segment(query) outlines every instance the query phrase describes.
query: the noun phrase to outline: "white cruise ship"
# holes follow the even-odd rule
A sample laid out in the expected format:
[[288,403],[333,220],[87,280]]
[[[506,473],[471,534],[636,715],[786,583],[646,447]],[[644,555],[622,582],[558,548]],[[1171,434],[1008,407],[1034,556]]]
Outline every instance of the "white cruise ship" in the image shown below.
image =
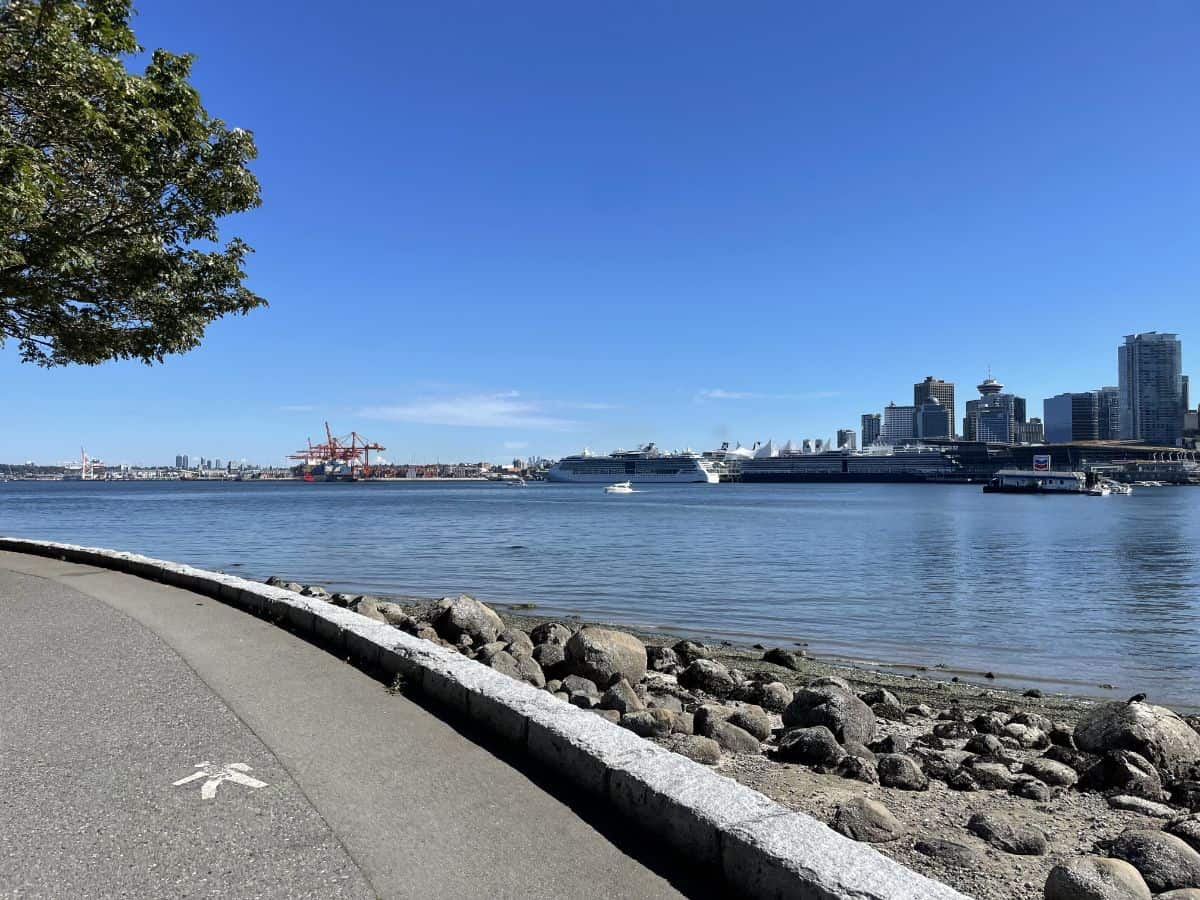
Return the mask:
[[666,453],[658,449],[652,443],[633,451],[617,450],[607,455],[595,455],[586,450],[580,454],[562,458],[546,472],[547,481],[582,483],[610,483],[616,481],[626,481],[636,483],[717,483],[719,478],[700,454],[689,450]]

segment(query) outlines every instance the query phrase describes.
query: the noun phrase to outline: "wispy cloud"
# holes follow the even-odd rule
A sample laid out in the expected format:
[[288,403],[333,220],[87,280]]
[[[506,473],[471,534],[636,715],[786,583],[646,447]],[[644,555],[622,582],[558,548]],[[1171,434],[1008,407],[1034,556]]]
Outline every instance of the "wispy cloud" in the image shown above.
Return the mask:
[[528,449],[529,443],[525,441],[505,441],[503,444],[504,448],[510,450]]
[[563,430],[575,427],[579,422],[547,413],[541,404],[521,398],[518,391],[429,399],[406,404],[369,407],[359,411],[361,416],[374,419],[432,425],[493,428],[525,428]]
[[732,391],[720,388],[699,390],[695,396],[695,402],[718,401],[748,401],[752,400],[785,401],[826,399],[841,396],[839,391],[814,391],[791,394],[776,394],[742,391]]
[[317,407],[313,405],[307,405],[302,404],[298,405],[285,405],[278,407],[280,412],[291,413],[304,413],[316,411]]

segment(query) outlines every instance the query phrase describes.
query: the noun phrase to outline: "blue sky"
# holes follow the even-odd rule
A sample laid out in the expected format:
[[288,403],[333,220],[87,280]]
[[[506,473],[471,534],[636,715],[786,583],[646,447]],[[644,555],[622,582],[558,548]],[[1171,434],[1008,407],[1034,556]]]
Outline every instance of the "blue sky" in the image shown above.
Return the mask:
[[988,368],[1037,411],[1044,396],[1116,382],[1116,344],[1129,331],[1178,331],[1188,352],[1200,335],[1200,122],[1195,101],[1200,78],[1200,8],[1190,2],[961,4],[957,3],[367,3],[139,0],[135,28],[143,45],[197,53],[195,80],[211,113],[256,133],[264,206],[225,225],[255,246],[249,282],[272,306],[213,326],[201,350],[154,368],[132,363],[53,371],[18,365],[11,346],[0,352],[6,411],[0,460],[64,460],[81,446],[112,463],[172,460],[176,452],[277,463],[329,418],[337,431],[357,430],[387,445],[393,461],[505,458],[638,443],[706,447],[718,441],[825,437],[892,400],[910,400],[912,383],[930,374],[958,382],[960,409]]

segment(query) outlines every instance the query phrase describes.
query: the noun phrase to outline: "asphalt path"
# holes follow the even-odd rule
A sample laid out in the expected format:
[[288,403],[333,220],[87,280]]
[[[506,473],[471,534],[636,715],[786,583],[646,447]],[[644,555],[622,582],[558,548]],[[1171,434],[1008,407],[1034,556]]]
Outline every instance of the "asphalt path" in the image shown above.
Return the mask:
[[266,622],[209,598],[108,570],[0,551],[0,897],[182,897],[643,898],[717,896],[708,874],[663,849],[654,836],[632,830],[562,784],[547,782],[469,728],[396,693],[332,655]]

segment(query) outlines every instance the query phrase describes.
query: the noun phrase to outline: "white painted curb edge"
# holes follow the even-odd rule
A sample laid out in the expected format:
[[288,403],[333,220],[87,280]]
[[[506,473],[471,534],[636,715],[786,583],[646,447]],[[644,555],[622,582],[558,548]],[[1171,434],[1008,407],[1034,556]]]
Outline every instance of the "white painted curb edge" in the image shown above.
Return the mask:
[[0,537],[0,550],[33,554],[112,569],[200,593],[274,621],[286,621],[296,630],[327,643],[360,665],[403,677],[408,685],[468,717],[582,790],[601,799],[690,858],[720,868],[733,891],[753,897],[805,900],[970,900],[964,895],[902,866],[869,846],[844,838],[810,816],[788,810],[755,791],[528,684],[514,680],[455,652],[330,603],[249,580],[129,553],[53,542]]

